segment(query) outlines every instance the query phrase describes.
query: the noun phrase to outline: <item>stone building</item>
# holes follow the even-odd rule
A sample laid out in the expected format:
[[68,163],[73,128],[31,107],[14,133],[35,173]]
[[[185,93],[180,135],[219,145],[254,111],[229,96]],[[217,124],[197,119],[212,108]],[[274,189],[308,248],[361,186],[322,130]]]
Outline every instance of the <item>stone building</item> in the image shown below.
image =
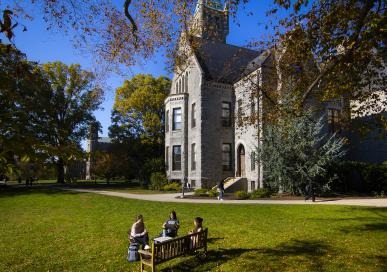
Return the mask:
[[86,163],[85,176],[86,180],[91,180],[93,176],[92,177],[93,169],[93,163],[94,163],[91,155],[93,152],[100,151],[106,151],[106,152],[110,150],[112,143],[111,139],[108,137],[99,137],[98,134],[98,129],[95,125],[91,125],[90,127],[89,138],[87,144],[87,150],[86,150],[89,155],[89,157]]
[[[227,6],[222,6],[220,1],[199,0],[191,24],[191,44],[180,42],[180,51],[188,51],[187,58],[184,65],[180,65],[175,68],[170,94],[165,101],[166,122],[165,133],[165,150],[166,170],[168,179],[188,183],[193,188],[210,188],[216,185],[220,180],[226,180],[229,188],[235,190],[252,190],[262,187],[264,178],[262,166],[254,159],[256,147],[261,144],[262,134],[262,116],[267,106],[261,96],[252,96],[255,86],[259,86],[263,88],[280,88],[279,83],[270,82],[275,66],[277,56],[272,50],[256,51],[232,45],[226,43],[226,39],[229,32],[229,20]],[[327,122],[327,128],[334,131],[340,121],[340,117],[348,105],[341,100],[318,105]],[[241,119],[254,115],[258,117],[254,124],[241,125]]]

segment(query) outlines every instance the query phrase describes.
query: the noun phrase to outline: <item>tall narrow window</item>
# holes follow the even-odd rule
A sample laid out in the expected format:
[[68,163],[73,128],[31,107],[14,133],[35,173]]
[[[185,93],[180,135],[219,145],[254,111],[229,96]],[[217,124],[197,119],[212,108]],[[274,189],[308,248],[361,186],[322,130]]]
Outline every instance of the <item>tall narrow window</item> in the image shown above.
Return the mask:
[[182,93],[185,93],[186,89],[185,91],[185,77],[186,76],[182,75]]
[[237,116],[238,126],[241,126],[242,124],[242,101],[240,98],[237,103]]
[[167,145],[165,152],[165,164],[166,170],[169,170],[169,148]]
[[231,144],[223,144],[222,147],[222,167],[223,171],[231,171]]
[[182,125],[181,122],[182,122],[181,109],[182,108],[174,108],[173,111],[173,128],[171,129],[176,130],[180,130]]
[[175,145],[177,146],[173,146],[172,164],[172,170],[177,171],[181,170],[181,146],[179,145]]
[[251,152],[251,159],[250,157],[251,161],[251,171],[254,171],[255,170],[256,160],[256,154],[253,150],[253,152]]
[[188,72],[186,72],[185,79],[185,90],[188,94]]
[[231,103],[229,102],[222,102],[222,126],[225,127],[230,127],[231,125]]
[[191,170],[196,170],[196,145],[194,142],[191,146]]
[[331,133],[339,132],[340,130],[340,111],[337,109],[328,109],[328,123],[329,129]]
[[179,82],[179,93],[183,92],[182,91],[182,80],[180,77]]
[[191,127],[196,127],[196,103],[193,103],[191,106]]
[[166,111],[165,120],[165,131],[168,132],[169,130],[169,110]]
[[175,92],[177,95],[178,91],[178,81],[176,81],[175,86]]
[[252,97],[251,100],[251,105],[250,103],[251,111],[250,109],[251,113],[251,121],[254,122],[256,117],[256,112],[255,107],[256,107],[254,99],[254,97]]

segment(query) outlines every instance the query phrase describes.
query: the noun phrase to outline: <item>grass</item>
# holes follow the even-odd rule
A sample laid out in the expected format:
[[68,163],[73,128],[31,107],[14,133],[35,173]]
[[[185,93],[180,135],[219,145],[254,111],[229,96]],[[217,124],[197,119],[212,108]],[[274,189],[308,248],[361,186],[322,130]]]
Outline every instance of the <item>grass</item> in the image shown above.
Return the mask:
[[131,200],[92,194],[33,189],[0,190],[0,271],[139,271],[139,264],[126,262],[127,242],[127,232],[136,213],[142,213],[151,236],[159,233],[161,225],[172,208],[176,210],[181,223],[180,236],[192,228],[192,219],[196,216],[203,216],[205,226],[209,228],[209,255],[206,261],[202,262],[193,257],[178,258],[159,267],[163,271],[366,271],[385,271],[387,260],[387,209],[362,207],[310,205],[301,206],[271,205],[226,205],[162,203]]

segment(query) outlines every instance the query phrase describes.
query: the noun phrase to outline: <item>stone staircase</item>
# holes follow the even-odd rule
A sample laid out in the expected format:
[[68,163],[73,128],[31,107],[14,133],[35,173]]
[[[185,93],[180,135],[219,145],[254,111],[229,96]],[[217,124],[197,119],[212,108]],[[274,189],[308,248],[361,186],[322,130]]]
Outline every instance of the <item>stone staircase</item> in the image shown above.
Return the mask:
[[[242,177],[229,177],[224,180],[224,188],[226,193],[229,193],[237,191],[247,191],[247,179]],[[212,188],[213,189],[217,189],[217,185]]]

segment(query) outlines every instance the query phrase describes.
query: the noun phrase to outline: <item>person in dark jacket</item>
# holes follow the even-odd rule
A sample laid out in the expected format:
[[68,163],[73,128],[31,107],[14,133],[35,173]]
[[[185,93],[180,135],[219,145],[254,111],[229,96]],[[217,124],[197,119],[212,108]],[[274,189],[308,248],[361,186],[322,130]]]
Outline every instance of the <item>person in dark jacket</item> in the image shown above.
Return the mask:
[[179,226],[179,221],[177,218],[176,212],[171,210],[169,218],[163,225],[162,237],[171,237],[173,238],[177,236],[177,234],[180,224]]
[[219,194],[218,199],[222,201],[223,201],[224,193],[224,185],[223,181],[220,181],[218,185],[218,190]]

